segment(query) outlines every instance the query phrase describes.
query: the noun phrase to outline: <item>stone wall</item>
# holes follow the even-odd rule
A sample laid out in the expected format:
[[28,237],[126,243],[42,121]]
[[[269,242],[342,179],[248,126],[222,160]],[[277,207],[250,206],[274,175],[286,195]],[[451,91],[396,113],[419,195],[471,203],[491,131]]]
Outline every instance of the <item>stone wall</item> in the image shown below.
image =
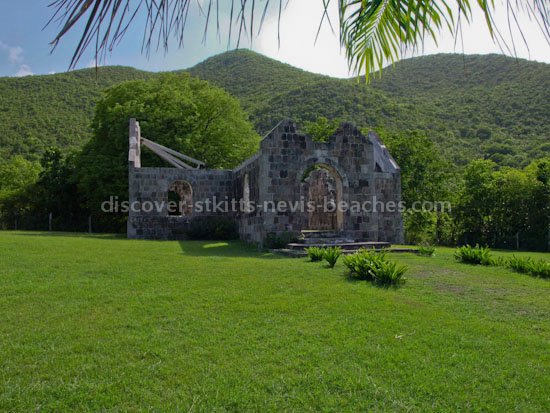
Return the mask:
[[[128,237],[135,238],[169,239],[183,237],[189,222],[198,216],[211,215],[221,215],[235,219],[238,224],[241,240],[261,244],[268,233],[281,234],[288,231],[295,232],[309,228],[309,213],[307,209],[309,190],[307,176],[314,167],[325,168],[332,176],[337,189],[337,199],[349,207],[355,202],[359,205],[367,201],[374,203],[372,211],[348,209],[338,215],[335,221],[338,230],[347,236],[358,240],[403,242],[403,226],[400,211],[376,208],[376,200],[380,203],[394,202],[397,206],[401,198],[400,170],[375,133],[363,136],[352,124],[343,124],[327,142],[314,142],[310,137],[298,132],[293,122],[288,120],[282,122],[262,140],[258,153],[233,170],[219,170],[160,168],[137,168],[131,160],[129,170],[130,201],[168,201],[168,188],[174,181],[183,180],[189,183],[193,189],[193,202],[219,199],[242,201],[246,196],[254,208],[250,211],[242,210],[243,203],[239,203],[238,210],[227,213],[196,211],[187,217],[169,216],[166,210],[148,212],[130,213],[128,221]],[[276,210],[278,201],[286,202],[287,210]],[[291,211],[288,206],[297,206],[297,210]]]
[[[128,221],[128,238],[157,239],[180,239],[184,237],[189,221],[199,216],[216,215],[222,216],[226,215],[213,210],[207,211],[207,202],[216,202],[233,199],[233,180],[232,171],[226,170],[215,170],[195,169],[191,170],[171,168],[135,168],[131,162],[129,168],[129,195],[130,204],[138,203],[140,207],[153,204],[154,208],[150,211],[140,208],[139,212],[130,210]],[[202,212],[193,211],[190,216],[168,216],[168,190],[172,183],[181,180],[186,181],[191,185],[193,192],[192,198],[195,205],[201,203],[205,206]]]

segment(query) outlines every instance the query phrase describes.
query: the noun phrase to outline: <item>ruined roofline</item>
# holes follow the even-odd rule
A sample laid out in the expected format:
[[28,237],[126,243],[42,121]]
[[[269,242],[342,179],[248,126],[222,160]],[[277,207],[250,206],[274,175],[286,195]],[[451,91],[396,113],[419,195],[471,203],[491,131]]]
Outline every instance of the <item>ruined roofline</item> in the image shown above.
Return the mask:
[[369,140],[370,139],[373,144],[375,148],[375,153],[377,149],[384,155],[384,157],[388,160],[390,164],[396,172],[401,170],[400,166],[398,165],[396,161],[381,140],[378,134],[373,131],[369,131],[367,136]]
[[[337,142],[341,137],[352,136],[360,138],[366,144],[372,144],[378,159],[391,172],[400,172],[399,166],[379,137],[374,131],[369,131],[366,137],[356,125],[350,122],[342,122],[334,133],[330,136],[326,142],[315,142],[310,135],[300,132],[293,120],[289,118],[286,118],[281,121],[269,132],[263,137],[261,141],[271,138],[277,131],[284,133],[295,133],[306,138],[305,139],[313,144],[326,145]],[[259,151],[257,153],[237,167],[235,171],[247,165],[259,156]]]
[[[286,118],[282,120],[261,139],[260,144],[264,141],[271,138],[278,132],[282,134],[287,133],[295,133],[303,137],[312,144],[329,146],[331,143],[335,143],[341,138],[348,136],[352,136],[357,137],[366,144],[372,144],[375,156],[375,160],[384,167],[382,172],[400,172],[400,167],[382,142],[380,138],[375,132],[371,131],[365,136],[355,124],[348,122],[342,122],[334,133],[329,138],[327,142],[314,142],[311,136],[300,132],[296,126],[296,124],[291,118]],[[258,159],[261,153],[261,148],[256,153],[244,161],[232,170],[235,174]]]

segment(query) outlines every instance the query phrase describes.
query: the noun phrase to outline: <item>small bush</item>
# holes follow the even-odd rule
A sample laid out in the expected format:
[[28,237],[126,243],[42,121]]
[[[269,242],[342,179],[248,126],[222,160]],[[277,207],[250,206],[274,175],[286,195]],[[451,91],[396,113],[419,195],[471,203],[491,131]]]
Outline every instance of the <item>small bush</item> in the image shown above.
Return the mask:
[[469,264],[480,265],[491,265],[491,255],[489,247],[481,247],[476,244],[476,246],[472,247],[468,245],[457,248],[454,255],[455,259],[461,262]]
[[550,263],[542,259],[538,260],[534,260],[529,257],[516,257],[514,256],[508,260],[507,265],[510,269],[520,273],[525,273],[536,277],[545,278],[550,278]]
[[418,247],[418,251],[419,255],[429,257],[433,256],[435,253],[435,247],[431,245],[427,244],[423,244],[425,245],[421,245]]
[[371,281],[374,280],[376,270],[380,264],[382,262],[386,260],[385,252],[377,252],[364,249],[360,249],[357,253],[344,257],[343,264],[348,268],[350,277],[355,279]]
[[338,260],[342,253],[342,249],[339,247],[328,247],[330,248],[325,248],[324,251],[323,258],[327,261],[329,268],[333,268]]
[[503,266],[501,267],[507,266],[507,261],[504,257],[500,256],[499,257],[495,257],[490,259],[490,265],[493,266]]
[[374,281],[378,284],[385,285],[397,285],[401,283],[405,282],[405,278],[403,277],[407,270],[407,266],[398,266],[396,262],[390,261],[382,261],[376,270]]
[[534,276],[547,279],[550,278],[550,262],[541,259],[532,262],[531,268],[529,273]]
[[512,258],[509,258],[507,264],[508,267],[513,270],[520,273],[528,273],[528,269],[530,265],[531,261],[531,258],[525,257],[520,257],[512,256]]
[[306,252],[310,261],[315,262],[322,261],[324,258],[325,253],[325,249],[323,248],[313,246],[305,249]]
[[372,281],[382,285],[396,285],[404,282],[405,278],[403,276],[408,268],[404,266],[399,266],[394,262],[388,259],[385,252],[378,252],[364,249],[352,255],[344,257],[343,262],[349,271],[349,276],[354,279]]

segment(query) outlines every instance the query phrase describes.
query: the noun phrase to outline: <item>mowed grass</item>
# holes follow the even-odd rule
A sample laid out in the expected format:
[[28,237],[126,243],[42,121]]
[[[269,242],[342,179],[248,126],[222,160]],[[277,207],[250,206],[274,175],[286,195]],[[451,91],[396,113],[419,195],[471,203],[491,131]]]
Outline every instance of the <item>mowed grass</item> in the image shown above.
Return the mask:
[[[266,254],[240,243],[133,241],[115,237],[16,232],[0,232],[0,411],[260,411],[404,411],[482,411],[509,412],[548,411],[550,402],[550,282],[496,267],[475,267],[454,262],[451,249],[438,249],[434,258],[399,253],[391,256],[409,267],[406,284],[397,289],[379,288],[365,282],[348,282],[340,262],[331,271],[321,264]],[[548,259],[550,254],[530,254]]]

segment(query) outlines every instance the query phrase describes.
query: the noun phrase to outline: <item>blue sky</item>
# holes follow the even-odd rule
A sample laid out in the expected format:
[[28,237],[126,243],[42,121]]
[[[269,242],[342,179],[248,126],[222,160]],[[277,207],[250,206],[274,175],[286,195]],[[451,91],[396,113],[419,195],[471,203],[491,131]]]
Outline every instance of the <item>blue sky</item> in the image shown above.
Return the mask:
[[[53,0],[0,0],[0,76],[16,76],[62,72],[66,70],[78,38],[77,31],[70,33],[53,53],[49,44],[58,29],[55,24],[43,29],[53,12],[47,5]],[[346,78],[348,73],[345,57],[339,48],[339,42],[328,26],[324,26],[318,41],[314,44],[315,35],[322,12],[322,0],[291,0],[283,14],[280,48],[277,41],[277,29],[276,8],[271,9],[262,31],[252,42],[247,39],[240,45],[306,70]],[[201,42],[204,28],[204,18],[196,5],[190,13],[186,34],[187,42],[182,50],[172,44],[167,54],[162,50],[147,57],[141,53],[142,30],[135,24],[122,42],[107,59],[107,64],[124,65],[154,71],[182,69],[196,64],[210,56],[226,51],[228,47],[223,36],[226,32],[222,26],[222,42],[218,41],[216,33],[211,30],[205,45]],[[500,53],[499,47],[492,42],[484,26],[482,16],[475,14],[473,25],[463,29],[464,41],[456,45],[450,35],[443,34],[438,45],[428,41],[421,55],[441,52],[490,53]],[[529,50],[521,44],[517,44],[517,56],[550,63],[550,47],[541,34],[535,23],[524,17],[520,21],[530,46]],[[92,53],[88,53],[80,60],[79,67],[87,67],[94,64]],[[506,24],[506,14],[501,12],[497,17],[497,23]],[[333,8],[331,14],[335,22],[337,11]],[[206,0],[196,0],[202,3]]]

